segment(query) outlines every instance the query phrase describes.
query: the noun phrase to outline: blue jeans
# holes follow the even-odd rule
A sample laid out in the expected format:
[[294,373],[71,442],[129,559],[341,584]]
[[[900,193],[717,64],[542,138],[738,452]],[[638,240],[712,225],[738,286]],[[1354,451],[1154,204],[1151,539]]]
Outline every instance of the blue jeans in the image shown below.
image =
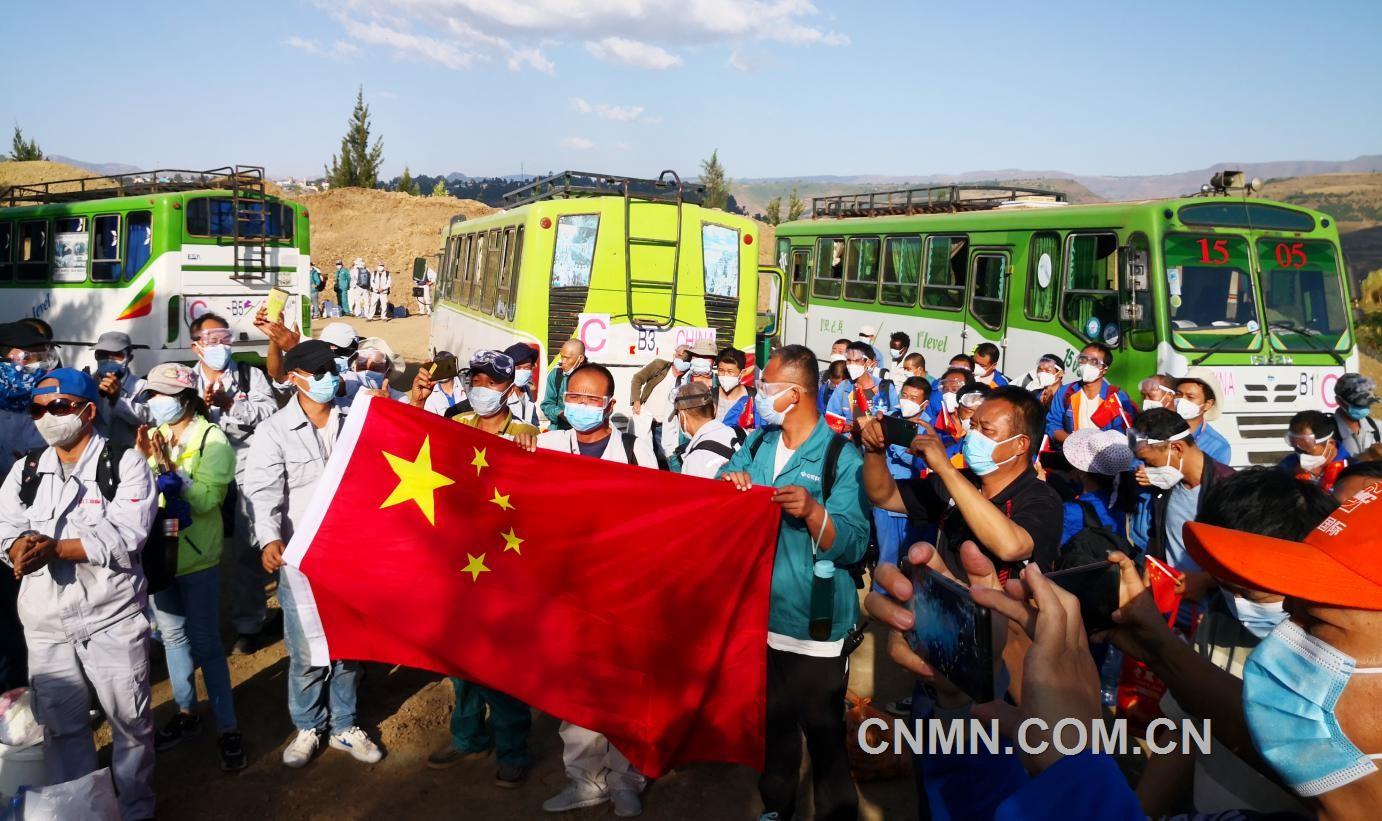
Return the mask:
[[333,660],[329,666],[312,666],[310,648],[296,607],[294,586],[289,582],[290,575],[296,575],[293,582],[300,585],[307,584],[302,576],[286,566],[280,573],[278,596],[283,613],[285,648],[289,657],[288,691],[289,713],[296,730],[330,730],[334,735],[356,725],[356,691],[360,662]]
[[450,724],[453,743],[456,749],[463,752],[479,752],[495,746],[497,763],[526,767],[531,767],[532,757],[528,747],[528,741],[531,728],[531,715],[529,706],[504,693],[478,684],[453,677],[451,681],[455,695],[455,703]]
[[[891,564],[900,566],[900,559],[912,542],[907,541],[909,521],[905,514],[895,513],[882,508],[873,508],[872,514],[879,553],[878,562]],[[879,592],[885,592],[875,584],[874,589]]]
[[157,623],[165,650],[167,666],[175,700],[182,711],[192,713],[196,711],[195,669],[200,666],[219,732],[233,731],[237,725],[228,666],[219,633],[219,568],[214,567],[176,577],[172,586],[154,595],[153,602]]

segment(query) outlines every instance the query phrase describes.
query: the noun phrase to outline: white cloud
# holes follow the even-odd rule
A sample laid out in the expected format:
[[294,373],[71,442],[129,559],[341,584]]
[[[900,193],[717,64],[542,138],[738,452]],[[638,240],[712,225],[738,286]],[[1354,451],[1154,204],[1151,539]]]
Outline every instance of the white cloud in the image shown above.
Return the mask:
[[555,73],[555,65],[537,48],[526,48],[514,51],[507,61],[508,68],[512,71],[520,71],[525,64],[537,71],[551,75]]
[[655,70],[664,70],[682,64],[681,58],[653,44],[616,36],[610,36],[597,41],[589,41],[584,44],[588,53],[605,62]]
[[590,103],[583,99],[575,96],[571,101],[573,109],[583,114],[588,114],[592,112],[593,108]]
[[416,35],[374,22],[366,23],[346,17],[342,21],[349,36],[368,45],[387,47],[393,50],[394,56],[402,58],[413,57],[454,69],[469,69],[479,56],[473,52],[462,51],[454,44],[423,35]]
[[728,59],[728,65],[736,71],[745,72],[753,71],[753,65],[741,55],[740,51],[736,49],[732,51]]
[[332,52],[344,57],[357,56],[360,52],[360,48],[356,44],[341,40],[335,40],[331,48]]
[[649,119],[642,117],[646,109],[642,106],[618,106],[605,103],[593,104],[581,97],[572,97],[571,102],[572,108],[580,114],[594,114],[603,119],[616,122],[630,122],[641,119]]
[[288,46],[302,51],[309,54],[316,55],[323,54],[320,45],[314,40],[305,39],[296,35],[292,35],[284,40],[284,44]]
[[597,145],[592,141],[583,137],[569,137],[562,140],[560,144],[563,148],[583,151],[596,149]]

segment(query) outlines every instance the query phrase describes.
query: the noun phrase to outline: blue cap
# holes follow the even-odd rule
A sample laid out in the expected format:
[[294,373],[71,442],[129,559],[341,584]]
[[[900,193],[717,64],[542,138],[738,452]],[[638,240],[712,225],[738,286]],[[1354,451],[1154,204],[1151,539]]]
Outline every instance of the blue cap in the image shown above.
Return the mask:
[[[38,382],[42,387],[37,387],[31,392],[35,395],[54,393],[64,394],[79,397],[93,402],[99,400],[99,392],[96,384],[90,375],[77,369],[65,367],[53,370],[43,375]],[[58,385],[52,386],[42,384],[51,381],[56,381]]]

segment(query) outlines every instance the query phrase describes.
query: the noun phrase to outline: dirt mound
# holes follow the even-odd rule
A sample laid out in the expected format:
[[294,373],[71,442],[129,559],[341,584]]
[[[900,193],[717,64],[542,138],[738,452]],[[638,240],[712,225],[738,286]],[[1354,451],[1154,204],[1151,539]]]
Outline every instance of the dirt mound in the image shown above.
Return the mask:
[[495,209],[478,202],[447,197],[424,197],[372,189],[343,188],[293,197],[307,208],[311,229],[311,252],[313,260],[324,273],[334,272],[334,260],[341,259],[349,266],[356,257],[363,258],[371,270],[380,260],[394,273],[393,300],[414,310],[416,305],[411,293],[411,274],[413,258],[436,255],[441,245],[441,231],[457,213],[472,218],[494,213]]
[[[0,196],[6,194],[12,186],[27,185],[60,180],[88,179],[97,175],[90,171],[74,166],[46,161],[10,161],[0,162]],[[82,186],[79,182],[53,187],[52,191],[67,191],[80,190]],[[109,187],[110,183],[102,181],[90,184],[95,187]]]

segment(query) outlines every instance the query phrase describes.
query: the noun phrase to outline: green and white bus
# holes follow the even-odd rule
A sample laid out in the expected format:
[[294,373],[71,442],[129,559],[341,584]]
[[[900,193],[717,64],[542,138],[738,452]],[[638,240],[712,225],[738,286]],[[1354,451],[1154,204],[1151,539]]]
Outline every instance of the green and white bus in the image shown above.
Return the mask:
[[431,349],[453,351],[464,364],[475,351],[525,342],[539,349],[539,361],[549,366],[564,342],[575,337],[585,343],[589,360],[609,366],[616,378],[616,398],[624,405],[633,373],[655,357],[668,359],[677,345],[704,338],[753,354],[758,291],[757,226],[751,219],[698,205],[704,192],[666,171],[655,181],[569,171],[534,182],[506,195],[507,210],[476,219],[454,218],[444,231],[431,336]]
[[[0,195],[0,235],[0,291],[5,322],[30,316],[47,320],[59,342],[86,344],[105,331],[123,331],[148,351],[139,353],[141,371],[158,362],[194,360],[187,325],[203,313],[214,312],[226,318],[235,334],[234,349],[239,358],[260,359],[267,353],[267,340],[251,323],[272,286],[291,293],[284,322],[309,332],[310,268],[308,213],[304,206],[267,195],[261,167],[237,166],[204,171],[164,170],[18,186]],[[89,351],[66,349],[62,358],[69,365],[91,364]]]
[[893,331],[905,331],[934,374],[942,371],[950,357],[988,340],[1000,346],[1003,372],[1018,378],[1048,352],[1064,357],[1068,371],[1082,345],[1098,340],[1116,352],[1109,379],[1135,396],[1140,379],[1156,372],[1182,376],[1192,365],[1213,369],[1224,391],[1218,402],[1225,415],[1214,424],[1233,446],[1235,464],[1275,462],[1285,451],[1283,436],[1290,416],[1301,409],[1334,408],[1333,386],[1339,375],[1358,366],[1349,292],[1335,223],[1327,214],[1251,197],[1238,172],[1224,172],[1198,196],[1152,201],[1071,205],[1057,192],[977,186],[952,186],[815,199],[811,218],[777,226],[775,255],[785,277],[778,342],[806,344],[822,355],[836,337],[854,338],[861,324],[877,326],[880,346]]

